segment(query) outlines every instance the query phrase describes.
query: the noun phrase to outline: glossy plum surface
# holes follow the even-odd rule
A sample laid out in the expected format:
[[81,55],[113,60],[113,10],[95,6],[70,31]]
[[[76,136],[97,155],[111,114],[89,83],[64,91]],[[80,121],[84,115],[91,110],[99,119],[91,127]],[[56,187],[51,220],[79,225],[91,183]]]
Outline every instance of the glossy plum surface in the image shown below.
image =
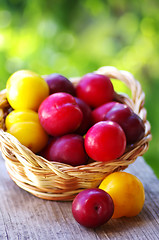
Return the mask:
[[80,125],[82,121],[83,116],[82,112],[78,106],[73,96],[67,93],[63,93],[61,92],[59,93],[55,93],[49,96],[44,100],[40,106],[38,111],[40,122],[43,127],[46,131],[49,134],[53,136],[61,136],[65,134],[71,133],[77,129]]
[[96,161],[103,161],[101,162],[111,161],[115,159],[120,157],[124,152],[126,147],[126,137],[124,132],[120,125],[112,121],[100,121],[91,127],[86,134],[85,139],[85,148],[87,153],[89,157]]
[[93,73],[88,73],[82,77],[80,81],[77,85],[76,87],[76,91],[77,97],[81,99],[87,103],[90,107],[95,108],[105,103],[113,100],[114,94],[114,89],[112,84],[110,80],[107,76],[102,75]]
[[78,223],[84,226],[89,228],[93,228],[98,227],[105,223],[112,217],[114,210],[114,204],[112,199],[108,193],[100,189],[94,188],[90,189],[88,189],[84,190],[77,195],[74,200],[72,204],[72,212],[75,219]]
[[133,113],[128,119],[127,123],[124,124],[123,127],[124,130],[126,135],[128,145],[129,144],[133,144],[137,142],[143,138],[145,133],[145,128],[144,124],[142,120],[137,114]]

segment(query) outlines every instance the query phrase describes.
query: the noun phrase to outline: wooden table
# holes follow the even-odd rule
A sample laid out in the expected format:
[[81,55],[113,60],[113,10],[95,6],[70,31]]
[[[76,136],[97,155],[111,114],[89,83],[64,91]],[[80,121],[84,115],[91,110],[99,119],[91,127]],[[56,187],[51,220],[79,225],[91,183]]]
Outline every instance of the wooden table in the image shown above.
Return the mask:
[[112,219],[107,223],[96,229],[87,229],[79,225],[74,219],[71,212],[71,202],[58,202],[39,199],[19,188],[10,178],[6,170],[4,161],[0,154],[0,240],[10,239],[11,240],[29,240],[69,240],[73,239],[75,240],[114,239],[132,239],[142,239],[140,240],[149,239],[155,240],[159,239],[159,181],[156,177],[151,169],[140,156],[135,163],[130,166],[126,171],[136,175],[143,183],[145,190],[146,197],[145,204],[142,211],[138,216],[131,218]]

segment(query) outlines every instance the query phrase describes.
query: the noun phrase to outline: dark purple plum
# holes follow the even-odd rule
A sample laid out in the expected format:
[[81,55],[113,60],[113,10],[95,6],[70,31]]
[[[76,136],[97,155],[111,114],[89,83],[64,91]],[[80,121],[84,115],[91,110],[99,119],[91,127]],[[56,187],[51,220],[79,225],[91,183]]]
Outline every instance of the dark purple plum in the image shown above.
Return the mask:
[[104,120],[109,120],[113,121],[117,123],[122,127],[124,131],[126,136],[127,144],[132,144],[140,140],[141,140],[144,135],[145,129],[144,124],[141,118],[130,109],[127,105],[123,104],[117,104],[119,105],[114,105],[107,113],[105,116]]
[[143,138],[145,133],[145,128],[144,124],[142,120],[137,114],[133,113],[128,119],[128,121],[124,124],[123,125],[123,129],[125,133],[127,141],[127,144],[132,144],[137,142]]
[[75,88],[71,81],[70,81],[65,77],[57,73],[54,73],[49,75],[45,78],[45,82],[46,81],[48,85],[50,90],[50,94],[52,94],[58,92],[65,92],[70,94],[74,96],[75,96]]
[[42,152],[41,155],[50,161],[54,161],[63,163],[68,164],[73,166],[84,165],[87,163],[88,159],[88,157],[85,151],[84,146],[84,140],[82,136],[75,134],[68,134],[61,137],[55,138],[52,139],[52,140]]

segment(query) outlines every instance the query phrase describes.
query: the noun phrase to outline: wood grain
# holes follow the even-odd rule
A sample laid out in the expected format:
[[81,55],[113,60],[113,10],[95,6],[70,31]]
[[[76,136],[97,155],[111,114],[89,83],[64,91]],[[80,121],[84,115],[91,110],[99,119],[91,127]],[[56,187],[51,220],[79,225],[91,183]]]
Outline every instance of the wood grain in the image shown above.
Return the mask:
[[137,239],[142,240],[146,239],[155,240],[159,239],[159,181],[154,174],[152,170],[141,157],[136,160],[136,162],[129,166],[126,171],[136,175],[142,182],[145,188],[146,198],[144,207],[142,211],[138,216],[131,218],[114,219],[102,226],[96,229],[87,229],[79,225],[74,219],[71,212],[71,202],[58,202],[39,199],[21,189],[12,181],[7,173],[4,161],[0,154],[0,240],[6,240],[4,239],[15,240],[69,240],[73,239],[77,240],[110,239]]

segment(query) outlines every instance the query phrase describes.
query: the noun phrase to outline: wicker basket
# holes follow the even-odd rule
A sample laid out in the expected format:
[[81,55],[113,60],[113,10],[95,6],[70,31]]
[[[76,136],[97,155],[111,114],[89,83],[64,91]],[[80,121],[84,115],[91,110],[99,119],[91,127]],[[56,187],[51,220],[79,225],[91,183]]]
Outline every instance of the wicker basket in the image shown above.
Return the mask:
[[[120,71],[113,67],[103,67],[94,72],[97,73],[107,75],[108,77],[119,80],[125,83],[132,93],[132,97],[131,99],[124,94],[116,94],[116,100],[126,104],[132,108],[134,112],[142,118],[145,125],[145,135],[140,141],[126,149],[125,153],[118,159],[112,162],[105,163],[99,162],[93,162],[85,165],[74,167],[65,164],[54,162],[50,162],[40,156],[36,155],[23,145],[14,137],[10,134],[5,132],[5,118],[9,111],[10,107],[7,101],[5,90],[0,93],[0,148],[5,161],[8,172],[13,181],[21,188],[40,198],[51,200],[72,200],[75,196],[78,193],[84,189],[97,187],[101,182],[105,176],[113,172],[122,170],[128,167],[128,165],[134,162],[138,156],[142,156],[148,149],[149,142],[151,139],[150,125],[146,118],[146,111],[144,107],[144,102],[145,96],[138,81],[128,72],[124,71]],[[80,78],[75,78],[70,80],[76,85]]]

